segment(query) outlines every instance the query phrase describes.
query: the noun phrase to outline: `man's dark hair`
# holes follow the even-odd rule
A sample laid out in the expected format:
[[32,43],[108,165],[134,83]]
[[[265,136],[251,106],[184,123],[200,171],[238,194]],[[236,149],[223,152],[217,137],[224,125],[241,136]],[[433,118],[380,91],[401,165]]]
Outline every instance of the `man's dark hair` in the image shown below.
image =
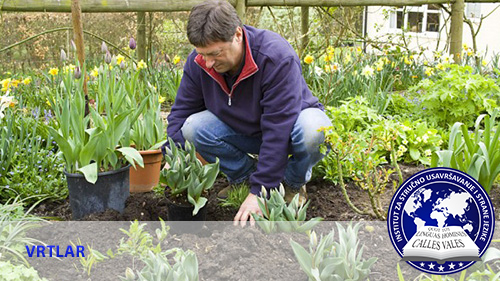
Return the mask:
[[224,0],[217,0],[215,1],[206,1],[193,7],[190,14],[187,27],[187,35],[191,44],[197,47],[204,47],[211,43],[218,42],[228,42],[232,40],[238,26],[242,27],[242,23],[233,6],[228,2]]

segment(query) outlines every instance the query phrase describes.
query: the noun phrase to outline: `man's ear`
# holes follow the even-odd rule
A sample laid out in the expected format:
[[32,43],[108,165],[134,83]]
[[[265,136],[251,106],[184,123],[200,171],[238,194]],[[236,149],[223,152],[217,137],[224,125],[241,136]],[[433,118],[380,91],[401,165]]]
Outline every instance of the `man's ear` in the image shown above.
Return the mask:
[[236,29],[235,36],[236,41],[238,42],[242,42],[243,36],[243,31],[241,27],[239,25]]

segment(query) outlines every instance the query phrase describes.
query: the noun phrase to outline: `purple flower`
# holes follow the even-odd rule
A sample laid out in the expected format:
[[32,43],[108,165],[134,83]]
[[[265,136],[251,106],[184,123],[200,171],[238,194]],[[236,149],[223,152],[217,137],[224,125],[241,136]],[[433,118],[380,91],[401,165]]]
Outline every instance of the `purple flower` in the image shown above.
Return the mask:
[[131,37],[129,41],[129,45],[130,49],[135,50],[137,46],[135,39]]
[[67,60],[67,56],[64,50],[62,48],[61,50],[60,57],[63,62]]
[[80,79],[82,74],[79,66],[78,65],[75,69],[74,74],[74,78],[78,80],[79,79]]
[[108,51],[108,49],[106,43],[103,41],[101,45],[101,50],[103,53],[107,53]]
[[105,57],[105,62],[108,64],[110,64],[112,59],[111,55],[109,51],[107,51]]

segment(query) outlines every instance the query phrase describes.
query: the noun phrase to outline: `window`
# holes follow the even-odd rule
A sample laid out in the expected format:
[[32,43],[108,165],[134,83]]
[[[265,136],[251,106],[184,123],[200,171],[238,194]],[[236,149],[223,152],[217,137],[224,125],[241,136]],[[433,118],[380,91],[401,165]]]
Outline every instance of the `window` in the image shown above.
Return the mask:
[[481,17],[481,3],[466,3],[466,9],[465,13],[467,18],[470,19],[480,19]]
[[390,29],[405,29],[406,31],[418,33],[429,32],[439,32],[441,17],[441,13],[439,5],[432,4],[415,7],[413,6],[410,7],[398,8],[390,14]]

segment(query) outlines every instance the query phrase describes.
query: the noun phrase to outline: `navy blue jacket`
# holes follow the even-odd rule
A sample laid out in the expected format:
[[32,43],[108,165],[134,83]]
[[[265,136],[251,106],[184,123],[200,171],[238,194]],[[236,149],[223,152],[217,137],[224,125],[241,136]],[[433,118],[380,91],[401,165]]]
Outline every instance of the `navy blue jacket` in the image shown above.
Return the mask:
[[269,189],[278,186],[283,177],[290,151],[290,133],[301,110],[312,107],[323,108],[317,98],[312,95],[303,77],[299,58],[289,43],[279,35],[271,31],[258,29],[250,26],[243,26],[246,49],[244,65],[238,78],[230,90],[227,86],[223,76],[212,68],[208,69],[202,56],[193,51],[188,57],[184,68],[184,72],[175,102],[168,117],[167,133],[177,143],[184,143],[181,128],[188,116],[207,109],[236,131],[246,135],[262,138],[257,169],[250,177],[251,193],[259,195],[262,185]]

